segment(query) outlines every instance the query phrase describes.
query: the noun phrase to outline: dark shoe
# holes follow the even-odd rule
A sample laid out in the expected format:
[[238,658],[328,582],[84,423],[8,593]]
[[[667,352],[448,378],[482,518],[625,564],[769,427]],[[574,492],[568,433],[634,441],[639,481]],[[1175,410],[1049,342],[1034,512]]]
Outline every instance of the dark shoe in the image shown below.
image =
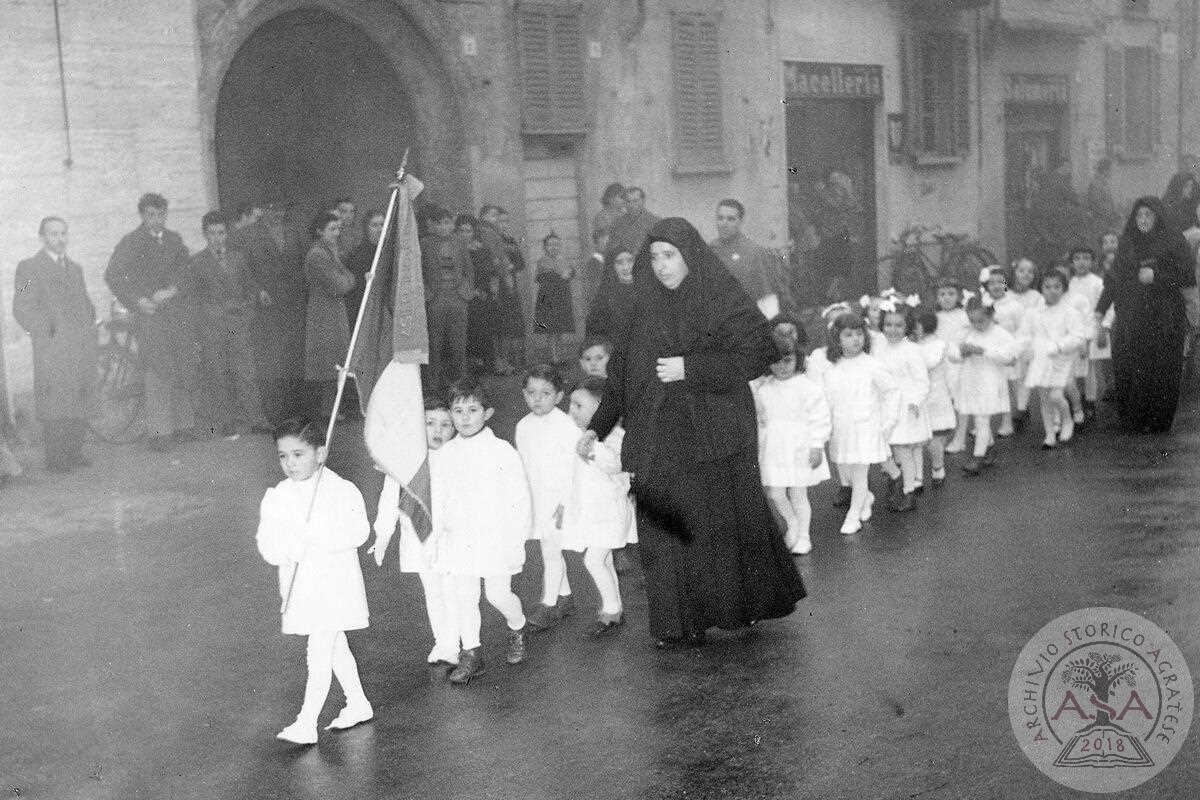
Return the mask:
[[621,613],[611,614],[600,613],[594,623],[588,628],[587,635],[590,637],[601,637],[610,635],[616,633],[619,626],[623,624],[623,616]]
[[618,575],[623,575],[628,573],[632,566],[629,555],[627,553],[626,548],[621,548],[614,551],[613,557],[614,559],[614,568]]
[[925,488],[924,484],[918,484],[914,489],[914,494],[921,497],[925,492]]
[[903,481],[901,477],[892,478],[888,475],[887,480],[888,481],[886,498],[889,508],[892,508],[900,502],[903,495]]
[[991,467],[995,465],[996,461],[996,449],[995,445],[991,445],[986,450],[981,462],[984,467]]
[[555,626],[560,620],[558,606],[549,606],[539,603],[536,607],[527,617],[527,625],[531,631],[536,632],[547,630]]
[[972,457],[961,466],[964,473],[970,476],[976,476],[980,474],[982,466],[980,459],[975,457]]
[[463,685],[467,684],[471,678],[486,674],[486,667],[480,653],[479,647],[461,652],[459,663],[449,674],[449,679],[451,683]]
[[832,504],[834,508],[849,508],[852,495],[852,487],[840,486]]
[[564,619],[575,614],[576,608],[575,603],[573,595],[560,595],[556,604],[555,609],[560,619]]
[[148,438],[147,443],[148,449],[154,452],[161,453],[169,451],[173,447],[174,443],[172,437],[164,435],[156,435]]
[[902,494],[899,502],[891,508],[894,512],[901,513],[915,510],[917,506],[915,498],[915,493],[910,492]]
[[508,645],[506,653],[506,662],[511,665],[515,665],[521,663],[525,658],[526,650],[524,629],[515,631],[510,630],[508,636]]

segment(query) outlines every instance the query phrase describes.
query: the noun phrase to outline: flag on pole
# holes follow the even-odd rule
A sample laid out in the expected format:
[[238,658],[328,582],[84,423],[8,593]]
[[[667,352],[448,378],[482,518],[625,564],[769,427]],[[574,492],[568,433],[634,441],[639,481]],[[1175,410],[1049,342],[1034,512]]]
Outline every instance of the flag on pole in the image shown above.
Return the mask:
[[381,258],[375,280],[380,289],[364,314],[363,329],[351,364],[366,417],[364,432],[367,450],[377,464],[401,486],[400,508],[411,520],[422,542],[431,533],[430,496],[420,365],[428,362],[428,336],[417,222],[412,202],[424,186],[412,176],[407,174],[399,185],[390,259]]

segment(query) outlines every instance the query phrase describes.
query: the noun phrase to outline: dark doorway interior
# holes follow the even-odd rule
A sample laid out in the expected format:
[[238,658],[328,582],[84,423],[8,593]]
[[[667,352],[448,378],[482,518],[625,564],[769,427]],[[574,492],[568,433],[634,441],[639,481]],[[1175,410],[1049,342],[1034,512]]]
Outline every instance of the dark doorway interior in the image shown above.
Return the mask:
[[1008,103],[1006,107],[1005,122],[1005,223],[1006,253],[1009,260],[1029,256],[1039,263],[1061,256],[1039,231],[1045,221],[1038,218],[1035,207],[1039,192],[1059,168],[1065,157],[1067,106]]
[[[290,200],[292,222],[305,225],[321,205],[342,194],[355,198],[360,210],[383,203],[405,146],[413,145],[414,127],[409,99],[383,51],[358,28],[333,14],[313,9],[286,14],[268,21],[249,38],[232,61],[219,93],[215,123],[218,188],[222,206],[229,209],[239,202],[275,195]],[[408,167],[419,169],[415,147]]]
[[812,303],[822,303],[875,291],[876,229],[875,146],[875,104],[858,100],[821,99],[817,100],[788,100],[786,124],[789,198],[789,228],[804,278],[795,291]]

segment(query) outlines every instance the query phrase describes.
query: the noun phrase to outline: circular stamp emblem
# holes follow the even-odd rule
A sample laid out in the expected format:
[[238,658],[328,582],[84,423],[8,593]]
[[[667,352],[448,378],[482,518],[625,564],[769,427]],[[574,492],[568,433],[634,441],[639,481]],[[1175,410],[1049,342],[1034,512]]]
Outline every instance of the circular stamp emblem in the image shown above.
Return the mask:
[[1069,788],[1092,793],[1111,793],[1135,787],[1162,771],[1180,751],[1190,728],[1194,705],[1194,686],[1181,651],[1160,627],[1138,615],[1121,609],[1094,607],[1068,613],[1047,624],[1025,645],[1012,671],[1008,695],[1011,726],[1024,754],[1048,777]]

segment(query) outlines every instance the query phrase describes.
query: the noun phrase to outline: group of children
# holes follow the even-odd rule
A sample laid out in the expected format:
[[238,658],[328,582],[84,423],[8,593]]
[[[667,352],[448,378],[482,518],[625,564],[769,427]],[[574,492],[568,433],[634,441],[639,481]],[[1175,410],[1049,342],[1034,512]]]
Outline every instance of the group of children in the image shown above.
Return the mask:
[[[971,455],[961,467],[970,477],[995,464],[995,439],[1010,437],[1025,421],[1031,394],[1037,391],[1044,435],[1042,447],[1049,450],[1074,438],[1076,427],[1090,419],[1112,376],[1107,333],[1114,323],[1111,311],[1101,320],[1094,313],[1103,285],[1092,249],[1080,247],[1070,253],[1070,268],[1057,264],[1041,274],[1029,259],[1018,260],[1009,271],[996,265],[982,271],[979,292],[966,291],[954,278],[938,282],[935,308],[926,308],[917,296],[903,297],[893,291],[861,299],[857,313],[845,302],[824,309],[829,341],[806,356],[806,332],[796,319],[780,315],[772,323],[777,359],[768,374],[752,383],[759,420],[759,453],[762,478],[769,499],[786,526],[786,542],[795,554],[811,552],[809,488],[832,477],[827,460],[833,463],[841,486],[833,505],[847,509],[841,533],[854,534],[871,518],[875,498],[867,485],[870,465],[880,464],[887,479],[889,508],[897,513],[913,510],[924,485],[926,452],[931,463],[930,482],[936,488],[946,479],[945,454],[966,451],[969,430],[973,435]],[[1115,239],[1104,242],[1106,262],[1115,250]]]
[[[563,412],[564,380],[554,365],[539,365],[526,372],[522,388],[529,413],[516,425],[515,446],[497,437],[487,425],[495,410],[487,388],[473,377],[454,382],[445,398],[426,398],[425,411],[431,523],[425,532],[401,509],[399,484],[389,476],[384,482],[374,528],[377,539],[368,551],[380,566],[397,527],[400,569],[420,575],[434,646],[427,659],[455,684],[465,684],[486,671],[481,651],[481,594],[503,616],[509,630],[505,661],[516,665],[525,659],[527,632],[548,629],[575,610],[563,551],[579,552],[601,600],[589,636],[613,634],[624,621],[614,552],[637,540],[629,477],[620,467],[622,430],[618,425],[602,442],[584,433],[603,397],[610,344],[600,340],[585,342],[580,362],[585,375],[569,394],[569,411]],[[277,737],[300,745],[317,742],[317,720],[334,674],[344,689],[348,704],[326,729],[348,728],[373,718],[344,631],[368,627],[367,601],[356,551],[370,533],[361,493],[326,466],[323,433],[307,420],[290,420],[275,432],[284,480],[265,492],[256,541],[264,559],[278,568],[284,633],[307,635],[308,678],[300,714]],[[512,587],[512,576],[523,571],[528,539],[538,539],[543,561],[542,601],[527,615]]]

